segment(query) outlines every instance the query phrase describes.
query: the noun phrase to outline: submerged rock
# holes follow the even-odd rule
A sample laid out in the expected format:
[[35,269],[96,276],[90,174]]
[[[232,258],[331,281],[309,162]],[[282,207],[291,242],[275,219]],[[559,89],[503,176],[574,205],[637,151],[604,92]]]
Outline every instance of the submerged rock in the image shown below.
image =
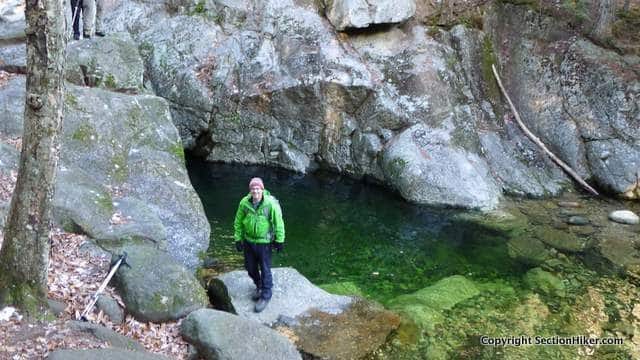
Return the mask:
[[534,227],[533,231],[537,238],[546,244],[556,249],[572,252],[580,252],[589,248],[592,244],[589,238],[580,236],[572,231],[555,229],[548,225],[542,225]]
[[640,217],[631,211],[627,210],[618,210],[611,212],[608,216],[610,220],[623,224],[627,224],[634,225],[640,223]]
[[534,237],[529,237],[520,235],[522,236],[516,236],[510,239],[507,244],[508,253],[510,257],[529,264],[538,265],[553,257],[551,253],[544,243]]
[[572,217],[571,215],[567,221],[568,224],[573,225],[581,226],[583,225],[587,225],[590,223],[588,219],[582,216],[577,215],[573,215]]
[[190,343],[196,347],[199,357],[206,359],[279,359],[284,360],[303,359],[295,347],[287,338],[275,331],[254,321],[224,312],[210,309],[202,309],[193,312],[182,321],[181,328],[181,335]]
[[545,271],[540,268],[535,268],[528,271],[525,276],[526,283],[533,289],[546,295],[562,297],[566,297],[566,287],[562,280],[550,272]]
[[330,293],[340,295],[354,295],[364,297],[364,293],[362,291],[358,286],[358,285],[352,282],[340,282],[336,283],[333,283],[317,285],[321,288]]
[[417,291],[413,293],[399,296],[388,303],[389,309],[398,312],[417,325],[419,329],[429,332],[433,331],[434,327],[444,321],[443,311],[451,309],[459,303],[478,295],[480,291],[473,282],[460,275],[455,275],[441,280],[433,285]]
[[385,311],[381,306],[376,306],[369,302],[361,299],[356,301],[344,311],[339,314],[330,314],[320,311],[312,310],[295,319],[294,323],[285,327],[293,331],[296,341],[296,345],[306,354],[319,359],[360,359],[373,352],[385,343],[390,333],[396,329],[400,323],[399,316],[389,311]]

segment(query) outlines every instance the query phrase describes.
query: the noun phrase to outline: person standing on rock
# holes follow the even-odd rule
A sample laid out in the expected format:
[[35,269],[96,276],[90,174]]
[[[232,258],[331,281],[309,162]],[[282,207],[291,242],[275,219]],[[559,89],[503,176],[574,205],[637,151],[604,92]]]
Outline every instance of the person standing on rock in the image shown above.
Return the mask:
[[252,299],[256,301],[255,312],[262,312],[271,299],[273,283],[271,269],[271,256],[272,248],[281,253],[284,245],[285,233],[281,207],[278,200],[265,189],[262,179],[257,177],[250,180],[249,187],[249,193],[240,200],[234,223],[234,231],[235,245],[238,252],[243,252],[245,268],[256,286]]
[[82,17],[83,38],[87,39],[91,37],[95,26],[95,35],[99,36],[103,36],[105,35],[102,29],[102,20],[103,0],[71,0],[73,28],[73,36],[74,40],[80,40],[80,17]]
[[91,38],[91,33],[95,19],[95,0],[71,0],[72,16],[73,36],[74,40],[80,40],[80,17],[82,20],[83,38]]

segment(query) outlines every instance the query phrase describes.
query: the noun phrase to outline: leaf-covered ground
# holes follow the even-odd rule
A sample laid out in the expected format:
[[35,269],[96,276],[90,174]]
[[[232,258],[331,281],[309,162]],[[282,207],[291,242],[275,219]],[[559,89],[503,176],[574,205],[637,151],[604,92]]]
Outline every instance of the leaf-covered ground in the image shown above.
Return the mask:
[[[86,333],[71,330],[64,324],[70,320],[78,319],[93,295],[108,274],[110,258],[94,255],[80,250],[81,245],[87,241],[87,236],[67,233],[55,228],[51,234],[51,246],[48,276],[49,298],[67,304],[64,312],[51,322],[31,322],[9,307],[0,310],[0,359],[30,359],[43,358],[56,349],[81,349],[107,347],[107,344]],[[149,323],[142,323],[128,316],[123,324],[114,324],[104,313],[95,311],[87,317],[92,323],[99,323],[139,342],[150,352],[166,355],[173,359],[185,359],[188,353],[188,344],[179,336],[179,322],[159,324]],[[9,201],[16,181],[16,174],[0,174],[0,201]],[[105,291],[123,306],[124,304],[112,287],[108,286]],[[3,241],[3,234],[0,228],[0,248]]]

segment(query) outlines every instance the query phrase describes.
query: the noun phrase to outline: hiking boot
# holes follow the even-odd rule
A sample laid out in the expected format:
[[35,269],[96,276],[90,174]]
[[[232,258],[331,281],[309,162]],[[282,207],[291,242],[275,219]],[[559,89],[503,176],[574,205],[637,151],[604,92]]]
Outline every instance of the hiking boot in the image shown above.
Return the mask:
[[258,301],[261,297],[261,293],[260,289],[256,288],[253,294],[251,295],[251,299],[254,301]]
[[95,31],[95,36],[102,37],[104,37],[106,35],[105,32],[101,31]]
[[73,34],[73,39],[75,40],[79,40],[80,38],[80,34]]
[[255,306],[255,312],[258,313],[262,312],[266,307],[268,304],[270,300],[271,299],[266,299],[260,298],[262,299],[259,299]]
[[86,39],[91,39],[92,36],[89,34],[83,34],[83,38]]

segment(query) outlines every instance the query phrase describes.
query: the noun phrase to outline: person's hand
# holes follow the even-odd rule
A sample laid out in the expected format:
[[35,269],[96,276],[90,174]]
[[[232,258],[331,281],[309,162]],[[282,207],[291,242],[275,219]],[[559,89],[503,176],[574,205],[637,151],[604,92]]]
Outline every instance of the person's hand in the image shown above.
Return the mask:
[[236,241],[235,243],[235,247],[238,252],[242,252],[243,250],[243,245],[241,241]]
[[276,242],[275,241],[272,245],[273,247],[276,251],[278,253],[282,252],[284,247],[284,243]]

